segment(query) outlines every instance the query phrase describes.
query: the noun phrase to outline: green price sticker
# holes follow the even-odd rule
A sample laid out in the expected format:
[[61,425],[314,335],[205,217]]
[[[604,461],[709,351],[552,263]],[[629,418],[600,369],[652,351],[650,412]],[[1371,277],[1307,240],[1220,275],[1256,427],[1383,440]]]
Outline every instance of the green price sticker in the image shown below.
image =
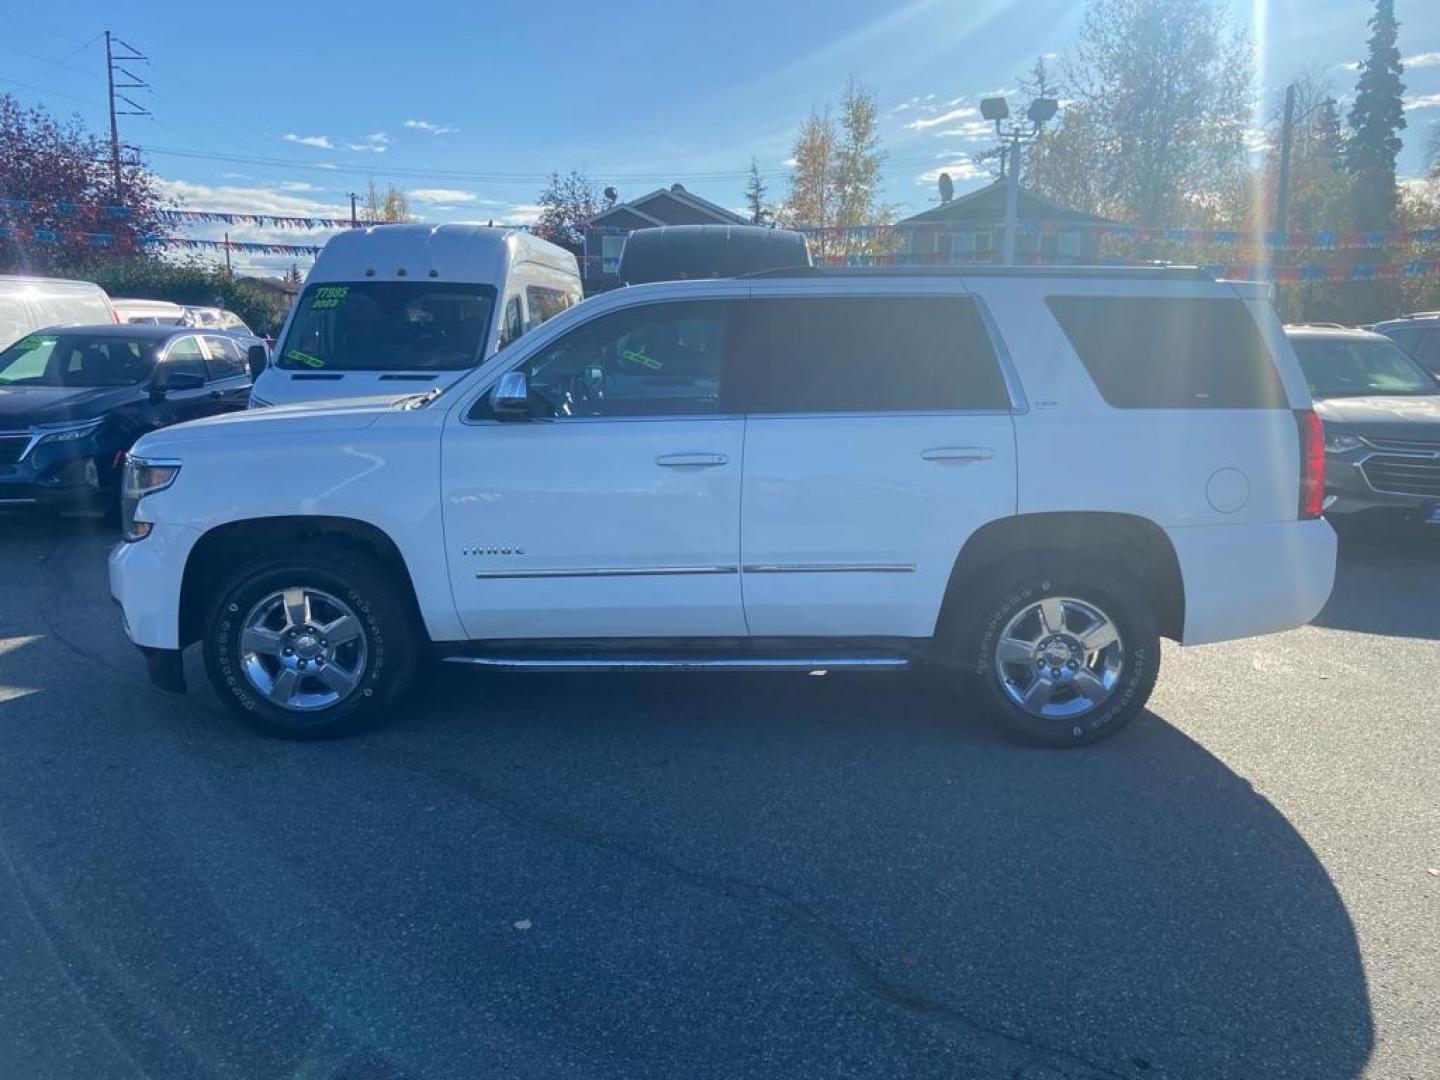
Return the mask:
[[318,289],[313,296],[310,307],[312,311],[331,309],[338,307],[348,294],[348,286],[326,286]]
[[660,361],[642,352],[631,350],[626,350],[621,353],[622,358],[632,363],[654,370],[660,370],[663,366]]
[[313,368],[319,368],[324,366],[324,361],[320,358],[296,349],[288,349],[285,354],[286,358],[294,360],[300,363]]

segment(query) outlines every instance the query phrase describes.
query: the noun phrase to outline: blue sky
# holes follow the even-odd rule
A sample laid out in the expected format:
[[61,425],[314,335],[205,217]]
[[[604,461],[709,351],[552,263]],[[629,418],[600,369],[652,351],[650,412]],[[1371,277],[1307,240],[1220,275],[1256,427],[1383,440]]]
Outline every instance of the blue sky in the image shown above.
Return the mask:
[[[961,190],[983,182],[967,156],[986,145],[971,109],[985,93],[1008,89],[1038,54],[1062,53],[1074,44],[1082,0],[932,0],[884,5],[873,0],[691,2],[428,3],[412,14],[396,6],[254,0],[242,6],[160,2],[127,6],[71,0],[10,13],[0,45],[0,89],[60,112],[78,111],[97,131],[105,126],[103,46],[95,37],[107,26],[152,58],[134,69],[154,86],[141,99],[155,119],[122,119],[122,139],[142,145],[170,194],[191,208],[340,216],[349,209],[344,194],[373,179],[407,187],[415,210],[428,220],[527,221],[545,172],[578,167],[629,198],[677,180],[721,204],[739,208],[750,157],[756,156],[776,198],[783,195],[791,138],[806,112],[836,98],[851,72],[878,91],[888,152],[885,200],[913,213],[934,200],[934,173],[948,166]],[[1229,0],[1236,20],[1247,26],[1260,51],[1261,116],[1270,114],[1287,80],[1306,72],[1324,76],[1342,98],[1353,90],[1354,73],[1342,66],[1363,56],[1371,0]],[[1419,173],[1423,141],[1440,118],[1440,2],[1396,0],[1411,109],[1401,172]],[[242,228],[231,239],[261,239],[279,234]]]

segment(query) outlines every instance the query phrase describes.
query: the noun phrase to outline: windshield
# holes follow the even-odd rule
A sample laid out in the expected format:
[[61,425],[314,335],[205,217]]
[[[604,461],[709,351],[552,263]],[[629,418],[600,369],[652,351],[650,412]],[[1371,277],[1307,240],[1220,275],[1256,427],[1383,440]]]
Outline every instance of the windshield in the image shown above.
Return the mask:
[[495,289],[482,285],[393,282],[311,285],[302,295],[278,357],[277,367],[292,370],[368,371],[458,370],[473,367],[479,360],[495,303]]
[[130,337],[63,333],[39,333],[27,336],[0,353],[0,386],[113,387],[138,384],[147,378],[154,366],[157,341],[151,337]]
[[1379,395],[1398,396],[1434,395],[1440,392],[1440,386],[1393,342],[1361,339],[1314,338],[1292,340],[1313,398],[1355,397]]

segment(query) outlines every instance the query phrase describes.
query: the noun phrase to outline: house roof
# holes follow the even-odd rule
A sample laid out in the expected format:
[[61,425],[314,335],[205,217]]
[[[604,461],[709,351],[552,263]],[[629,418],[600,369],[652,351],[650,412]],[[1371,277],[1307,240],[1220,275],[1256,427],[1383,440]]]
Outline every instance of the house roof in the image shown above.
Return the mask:
[[660,188],[624,203],[619,203],[593,216],[588,224],[601,227],[611,224],[623,227],[634,227],[632,223],[625,220],[626,212],[648,219],[653,225],[711,224],[748,224],[746,219],[721,206],[692,193],[678,183],[668,188]]
[[[902,220],[897,224],[928,223],[997,223],[1003,220],[1005,205],[1005,181],[1000,179],[986,186]],[[1018,192],[1017,215],[1019,221],[1047,221],[1108,223],[1108,219],[1080,211],[1069,209],[1022,187]]]

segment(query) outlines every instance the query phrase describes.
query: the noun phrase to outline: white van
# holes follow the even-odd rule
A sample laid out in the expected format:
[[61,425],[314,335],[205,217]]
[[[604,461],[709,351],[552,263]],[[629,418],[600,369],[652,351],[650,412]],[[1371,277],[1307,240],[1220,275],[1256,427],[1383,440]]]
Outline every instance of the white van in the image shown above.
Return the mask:
[[270,365],[257,379],[251,397],[252,407],[341,398],[409,395],[449,385],[514,339],[577,303],[583,295],[577,260],[566,250],[517,230],[456,224],[404,224],[367,227],[337,234],[323,248],[286,322]]
[[180,305],[166,301],[149,299],[113,298],[112,303],[121,323],[137,325],[184,325],[186,316],[186,309]]
[[98,285],[82,281],[39,277],[0,275],[0,350],[38,329],[55,326],[110,324],[119,321],[108,296]]

